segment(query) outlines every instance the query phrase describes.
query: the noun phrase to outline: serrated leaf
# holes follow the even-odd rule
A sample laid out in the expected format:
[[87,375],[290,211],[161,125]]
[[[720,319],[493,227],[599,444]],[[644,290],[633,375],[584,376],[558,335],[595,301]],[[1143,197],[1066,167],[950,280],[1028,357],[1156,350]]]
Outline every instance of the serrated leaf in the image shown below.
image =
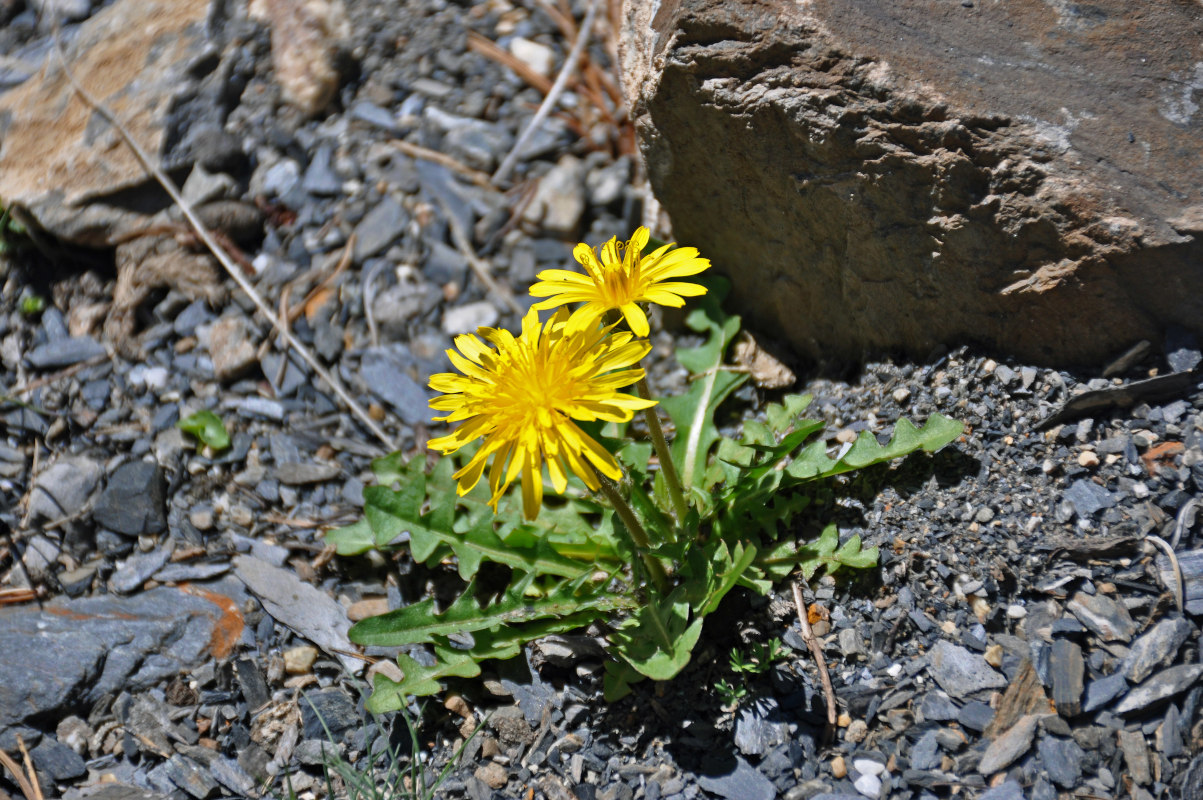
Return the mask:
[[486,508],[468,516],[467,530],[459,532],[437,524],[445,519],[436,508],[423,515],[421,510],[425,495],[425,479],[419,462],[418,468],[407,467],[400,491],[381,486],[365,488],[365,515],[375,534],[378,543],[391,541],[405,531],[409,534],[411,551],[415,560],[425,562],[434,558],[444,546],[457,556],[459,573],[464,580],[469,580],[475,575],[482,561],[486,559],[522,571],[573,578],[590,571],[592,566],[561,555],[543,538],[535,538],[533,547],[508,546],[493,529],[493,520]]
[[343,556],[360,555],[377,546],[374,534],[366,519],[363,519],[349,526],[328,531],[324,535],[327,544],[335,546],[337,554]]
[[770,427],[779,435],[785,433],[794,422],[805,410],[813,400],[813,395],[807,394],[801,395],[793,394],[785,396],[781,403],[773,403],[768,405],[765,410],[766,418]]
[[535,576],[530,573],[510,587],[502,597],[484,607],[475,598],[475,583],[469,583],[459,598],[441,613],[435,613],[434,599],[428,599],[358,622],[350,629],[349,636],[356,643],[375,646],[397,646],[432,642],[441,637],[524,623],[549,617],[563,617],[589,615],[600,617],[634,607],[636,601],[623,595],[606,592],[581,592],[575,583],[563,582],[552,591],[536,598],[528,597],[526,591]]
[[368,711],[377,714],[404,709],[407,696],[427,696],[437,694],[442,690],[442,681],[450,677],[470,678],[479,675],[481,671],[478,663],[471,654],[443,646],[435,646],[436,663],[428,668],[404,653],[398,655],[397,661],[404,678],[398,683],[378,672],[374,675],[372,695],[365,705]]
[[865,569],[875,566],[879,558],[879,547],[862,548],[862,542],[859,535],[852,535],[841,547],[837,527],[832,524],[826,526],[815,541],[796,547],[791,543],[782,542],[762,553],[754,564],[774,580],[782,580],[795,566],[801,569],[805,578],[809,580],[823,567],[830,574],[842,567]]
[[838,460],[827,457],[824,442],[817,441],[803,449],[785,470],[789,475],[799,481],[821,479],[907,455],[920,449],[931,453],[946,445],[964,432],[963,424],[939,414],[933,414],[922,429],[916,429],[914,425],[905,419],[898,419],[891,441],[883,447],[870,432],[862,431],[855,443]]

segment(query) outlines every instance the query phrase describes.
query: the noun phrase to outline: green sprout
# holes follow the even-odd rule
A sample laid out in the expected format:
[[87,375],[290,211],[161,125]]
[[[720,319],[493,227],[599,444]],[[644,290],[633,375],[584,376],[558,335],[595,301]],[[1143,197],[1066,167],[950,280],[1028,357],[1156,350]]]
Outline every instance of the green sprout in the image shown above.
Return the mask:
[[198,453],[207,447],[216,453],[230,447],[230,438],[220,418],[210,410],[200,410],[178,421],[175,426],[198,439]]

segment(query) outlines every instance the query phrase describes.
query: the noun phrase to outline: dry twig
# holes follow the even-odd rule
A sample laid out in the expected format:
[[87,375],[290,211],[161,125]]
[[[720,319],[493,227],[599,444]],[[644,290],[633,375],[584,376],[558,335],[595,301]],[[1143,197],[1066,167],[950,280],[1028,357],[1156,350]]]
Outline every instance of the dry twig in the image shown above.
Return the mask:
[[27,800],[43,800],[43,795],[24,743],[18,734],[18,744],[25,759],[27,772],[22,770],[15,760],[4,751],[0,749],[0,764],[12,774],[21,792]]
[[833,731],[837,723],[837,711],[836,700],[833,687],[820,644],[814,634],[809,622],[806,608],[799,585],[799,581],[794,581],[792,585],[793,595],[801,628],[801,635],[814,657],[819,673],[824,692],[827,710],[828,730]]
[[390,144],[406,155],[435,163],[445,167],[466,177],[474,184],[483,188],[494,189],[487,174],[469,167],[449,155],[398,139],[390,141]]
[[454,242],[471,267],[478,278],[488,291],[499,298],[520,318],[525,315],[525,310],[515,301],[510,291],[496,282],[492,276],[489,264],[477,256],[462,225],[444,202],[439,200],[451,231]]
[[1175,601],[1179,610],[1180,614],[1185,614],[1184,584],[1184,576],[1173,548],[1163,538],[1150,534],[1145,539],[1160,547],[1167,557],[1175,577],[1175,585],[1173,589]]
[[236,283],[250,298],[256,307],[284,339],[338,396],[371,433],[389,448],[395,450],[398,444],[379,426],[350,394],[338,379],[322,365],[303,343],[298,340],[221,247],[199,218],[191,205],[182,196],[178,187],[131,136],[126,128],[108,108],[90,94],[79,82],[67,62],[56,25],[54,31],[54,46],[65,76],[74,90],[89,107],[108,122],[133,153],[140,164],[163,188],[179,208],[198,237]]
[[565,88],[588,41],[601,0],[591,0],[579,33],[557,77],[534,116],[518,138],[510,152],[494,174],[491,181],[495,186],[506,181],[527,143],[552,110]]

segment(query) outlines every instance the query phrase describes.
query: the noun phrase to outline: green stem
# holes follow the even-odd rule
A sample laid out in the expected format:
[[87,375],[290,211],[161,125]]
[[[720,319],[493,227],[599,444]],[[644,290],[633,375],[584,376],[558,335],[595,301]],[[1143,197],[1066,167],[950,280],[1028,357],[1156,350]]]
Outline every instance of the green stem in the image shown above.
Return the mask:
[[599,477],[601,491],[619,516],[628,531],[635,549],[640,555],[657,590],[663,595],[667,590],[668,578],[660,562],[648,553],[650,545],[647,533],[630,506],[613,483],[604,477]]
[[[655,408],[644,409],[645,417],[673,507],[679,524],[683,524],[687,513],[687,508],[677,472]],[[650,388],[645,377],[637,382],[637,389],[642,399],[652,399]]]

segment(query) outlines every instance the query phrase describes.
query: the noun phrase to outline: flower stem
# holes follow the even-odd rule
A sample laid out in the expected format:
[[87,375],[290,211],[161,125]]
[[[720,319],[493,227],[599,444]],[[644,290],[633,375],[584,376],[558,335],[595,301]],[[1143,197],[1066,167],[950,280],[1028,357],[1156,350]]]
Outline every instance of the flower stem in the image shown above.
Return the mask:
[[[679,478],[655,408],[647,408],[644,413],[672,504],[676,514],[678,523],[684,524],[687,509]],[[645,377],[637,382],[637,389],[642,399],[651,399],[651,391]]]
[[668,579],[661,563],[647,552],[650,547],[648,535],[632,509],[613,483],[604,477],[600,477],[601,491],[619,516],[630,535],[633,545],[641,557],[656,588],[662,594],[667,591]]

